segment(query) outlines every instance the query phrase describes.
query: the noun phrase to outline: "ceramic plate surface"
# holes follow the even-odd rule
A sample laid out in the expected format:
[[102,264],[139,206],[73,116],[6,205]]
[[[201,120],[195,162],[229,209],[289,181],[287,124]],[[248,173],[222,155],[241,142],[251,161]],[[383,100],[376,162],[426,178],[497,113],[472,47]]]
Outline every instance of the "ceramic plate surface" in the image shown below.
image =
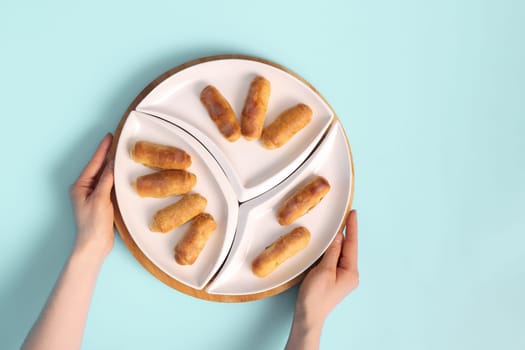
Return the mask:
[[[238,216],[238,203],[234,192],[222,170],[212,156],[196,139],[180,128],[161,119],[133,111],[128,117],[119,138],[115,158],[115,191],[122,218],[130,234],[137,245],[152,262],[171,277],[195,289],[202,289],[218,270],[230,249],[236,229]],[[182,266],[177,264],[174,259],[173,249],[188,227],[188,223],[165,234],[151,232],[148,227],[156,211],[178,200],[180,196],[159,199],[153,198],[141,198],[131,187],[131,182],[139,176],[154,172],[153,170],[133,161],[129,153],[131,147],[138,139],[179,147],[189,153],[192,158],[192,166],[187,170],[197,175],[197,183],[193,190],[207,198],[208,202],[206,212],[212,214],[217,223],[217,228],[194,264],[190,266]]]

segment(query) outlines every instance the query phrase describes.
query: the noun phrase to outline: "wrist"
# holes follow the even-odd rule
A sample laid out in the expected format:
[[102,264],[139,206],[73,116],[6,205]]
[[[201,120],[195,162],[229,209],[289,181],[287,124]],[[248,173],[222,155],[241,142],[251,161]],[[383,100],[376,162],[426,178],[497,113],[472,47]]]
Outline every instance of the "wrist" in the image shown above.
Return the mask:
[[316,308],[308,307],[308,304],[301,299],[299,297],[295,305],[294,316],[294,323],[297,323],[298,325],[306,330],[322,329],[326,316],[323,316],[322,308],[318,304]]
[[84,255],[88,258],[99,262],[103,262],[113,247],[114,236],[113,227],[109,228],[101,227],[90,227],[86,229],[82,228],[78,228],[77,233],[77,237],[73,251],[82,255]]
[[70,260],[73,260],[83,265],[88,266],[100,267],[103,263],[107,255],[99,249],[94,248],[96,247],[91,247],[85,244],[80,244],[77,242],[73,248],[72,252],[70,256]]
[[302,333],[315,334],[316,332],[321,333],[324,323],[324,319],[302,310],[296,310],[294,314],[293,327],[300,331]]

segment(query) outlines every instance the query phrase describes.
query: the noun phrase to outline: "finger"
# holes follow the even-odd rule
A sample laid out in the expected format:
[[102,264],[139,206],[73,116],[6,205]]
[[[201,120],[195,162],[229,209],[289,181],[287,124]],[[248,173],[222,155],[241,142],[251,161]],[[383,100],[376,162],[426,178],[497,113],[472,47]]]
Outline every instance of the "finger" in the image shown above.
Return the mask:
[[108,161],[100,177],[95,189],[94,194],[105,197],[109,198],[110,193],[113,186],[114,180],[113,171],[114,165],[114,161]]
[[100,171],[110,147],[112,142],[113,135],[109,132],[103,139],[100,143],[97,149],[91,159],[82,172],[77,180],[77,183],[83,183],[92,181],[97,175]]
[[338,233],[326,251],[319,265],[320,266],[334,271],[337,267],[338,262],[341,251],[341,247],[343,239],[342,234]]
[[357,212],[353,209],[349,214],[347,218],[346,227],[346,237],[343,244],[341,256],[339,263],[340,267],[346,270],[353,270],[357,271],[358,240],[358,235]]

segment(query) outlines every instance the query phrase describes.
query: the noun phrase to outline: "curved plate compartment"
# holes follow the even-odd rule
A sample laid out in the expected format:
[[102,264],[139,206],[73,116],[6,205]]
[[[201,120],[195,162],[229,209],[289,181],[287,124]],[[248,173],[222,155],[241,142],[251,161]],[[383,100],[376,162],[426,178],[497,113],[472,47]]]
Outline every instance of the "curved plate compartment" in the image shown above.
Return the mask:
[[[313,89],[297,78],[281,69],[257,61],[241,59],[219,59],[198,64],[186,68],[174,74],[155,87],[137,106],[135,110],[160,117],[174,123],[187,131],[202,143],[217,160],[230,180],[232,186],[240,202],[246,201],[262,194],[281,182],[302,164],[318,143],[334,118],[332,111]],[[269,124],[281,111],[300,102],[305,103],[311,107],[314,113],[311,122],[280,149],[270,150],[263,148],[259,141],[247,141],[241,137],[237,142],[229,142],[220,133],[199,100],[200,91],[209,84],[216,86],[230,103],[239,120],[250,83],[256,75],[262,75],[271,82],[271,92],[265,125]]]
[[[202,289],[219,269],[231,246],[238,218],[238,203],[235,194],[223,172],[215,160],[199,142],[182,129],[161,119],[133,111],[129,115],[120,135],[115,155],[115,190],[117,199],[124,222],[131,236],[138,246],[151,261],[171,277],[195,289]],[[131,160],[129,153],[132,144],[140,139],[182,148],[192,156],[192,166],[187,170],[197,175],[197,183],[193,191],[201,194],[209,200],[206,211],[214,216],[218,227],[194,264],[190,266],[180,266],[174,261],[173,249],[189,225],[188,223],[165,234],[151,232],[148,227],[156,211],[176,201],[180,197],[172,197],[160,199],[139,197],[130,185],[134,178],[155,171]]]
[[[206,290],[209,294],[239,295],[263,292],[286,283],[304,271],[321,256],[342,226],[350,199],[348,195],[352,190],[352,174],[350,153],[344,132],[340,122],[336,120],[318,148],[298,170],[281,184],[259,197],[242,204],[239,211],[239,221],[238,228],[231,251],[224,265]],[[280,236],[299,226],[304,226],[311,231],[311,240],[305,249],[281,265],[269,275],[264,278],[258,278],[251,272],[251,263],[256,256]],[[331,189],[322,201],[308,213],[289,226],[279,226],[275,213],[283,201],[298,187],[309,181],[315,175],[325,176],[331,184]]]

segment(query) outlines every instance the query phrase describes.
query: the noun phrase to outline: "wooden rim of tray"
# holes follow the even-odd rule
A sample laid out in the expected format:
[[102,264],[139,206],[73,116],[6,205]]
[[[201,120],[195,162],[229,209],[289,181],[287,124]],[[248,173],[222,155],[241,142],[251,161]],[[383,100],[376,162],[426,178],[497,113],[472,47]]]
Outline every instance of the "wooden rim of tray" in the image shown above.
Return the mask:
[[[218,270],[215,275],[202,290],[195,289],[184,284],[178,281],[163,271],[150,260],[136,244],[124,223],[116,197],[115,191],[113,190],[111,196],[114,208],[115,225],[120,236],[130,251],[145,269],[158,279],[167,285],[181,292],[194,297],[210,301],[223,302],[243,302],[257,300],[278,294],[294,286],[302,280],[311,267],[293,279],[283,284],[266,291],[252,294],[233,295],[211,294],[205,292],[206,287],[212,282],[218,272]],[[200,58],[189,61],[167,71],[159,76],[141,91],[125,111],[114,133],[114,136],[109,155],[109,159],[115,159],[115,154],[122,129],[131,111],[135,110],[138,104],[155,88],[165,80],[171,76],[189,67],[210,61],[230,59],[239,59],[255,61],[275,67],[293,76],[303,82],[310,88],[328,105],[334,116],[334,121],[339,119],[337,115],[329,103],[313,86],[300,76],[292,71],[278,64],[268,60],[251,56],[232,54],[226,54],[224,55],[217,55]],[[349,142],[345,132],[343,133],[348,147],[351,164],[351,181],[352,181],[348,204],[345,211],[347,216],[352,205],[354,193],[354,167],[352,154]],[[343,231],[346,220],[343,220],[338,232]]]

